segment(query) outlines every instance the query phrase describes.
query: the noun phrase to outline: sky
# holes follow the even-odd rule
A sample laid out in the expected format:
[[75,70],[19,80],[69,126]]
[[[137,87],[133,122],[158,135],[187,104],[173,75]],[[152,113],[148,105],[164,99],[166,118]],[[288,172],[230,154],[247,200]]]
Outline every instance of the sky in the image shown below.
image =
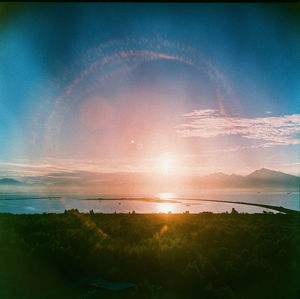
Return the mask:
[[263,167],[299,176],[300,89],[299,12],[298,4],[173,3],[141,3],[137,4],[103,3],[42,4],[1,4],[0,91],[0,176],[36,182],[42,179],[81,178],[83,174],[92,180],[102,173],[125,173],[134,177],[139,174],[150,174],[170,180],[174,176],[198,176],[217,172],[247,174]]

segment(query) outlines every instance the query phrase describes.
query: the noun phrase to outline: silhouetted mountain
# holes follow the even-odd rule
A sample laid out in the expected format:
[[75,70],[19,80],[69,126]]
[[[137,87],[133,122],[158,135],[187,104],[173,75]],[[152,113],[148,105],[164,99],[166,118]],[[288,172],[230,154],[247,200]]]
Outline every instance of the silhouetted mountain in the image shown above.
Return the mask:
[[264,168],[260,168],[262,169],[257,170],[246,176],[247,178],[266,179],[272,179],[270,178],[277,179],[282,179],[297,178],[297,177],[292,175],[286,174],[282,172],[275,171]]
[[221,172],[218,173],[213,173],[206,176],[207,178],[220,179],[225,179],[223,178],[227,177],[229,176]]
[[294,188],[298,187],[299,189],[299,177],[291,175],[276,171],[274,171],[267,169],[263,168],[255,171],[244,178],[248,179],[247,180],[247,184],[252,187],[252,186],[263,187],[269,187],[286,188],[284,187],[290,188]]
[[264,168],[254,171],[254,172],[246,176],[237,175],[233,174],[231,175],[227,175],[223,173],[216,173],[209,175],[198,178],[197,182],[201,187],[208,188],[266,188],[287,189],[285,188],[299,189],[299,184],[300,180],[299,177],[291,175],[276,171],[274,171]]
[[0,186],[4,189],[13,192],[17,190],[29,192],[42,192],[46,191],[61,192],[98,192],[114,194],[120,193],[124,194],[128,193],[133,194],[137,193],[168,192],[197,192],[204,189],[258,189],[287,190],[294,191],[299,190],[299,185],[300,181],[299,177],[263,168],[244,176],[234,174],[228,175],[220,172],[204,176],[185,176],[187,177],[176,176],[167,179],[161,176],[156,176],[151,173],[132,173],[128,172],[110,173],[85,172],[81,171],[75,172],[53,173],[46,176],[24,177],[24,183],[13,179],[7,178],[0,179]]
[[2,178],[4,179],[0,179],[0,185],[24,185],[24,183],[14,179],[8,178]]

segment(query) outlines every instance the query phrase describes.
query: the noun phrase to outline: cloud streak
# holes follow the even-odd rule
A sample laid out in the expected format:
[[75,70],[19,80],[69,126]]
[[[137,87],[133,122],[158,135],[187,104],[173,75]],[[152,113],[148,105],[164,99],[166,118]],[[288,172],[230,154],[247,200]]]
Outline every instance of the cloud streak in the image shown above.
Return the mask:
[[300,114],[255,118],[227,117],[219,114],[217,110],[207,109],[205,110],[197,110],[183,115],[187,122],[176,127],[175,128],[178,136],[183,138],[192,137],[210,138],[220,136],[238,135],[244,138],[255,140],[260,142],[256,147],[271,147],[277,145],[281,145],[300,144],[300,139],[296,137],[300,130]]

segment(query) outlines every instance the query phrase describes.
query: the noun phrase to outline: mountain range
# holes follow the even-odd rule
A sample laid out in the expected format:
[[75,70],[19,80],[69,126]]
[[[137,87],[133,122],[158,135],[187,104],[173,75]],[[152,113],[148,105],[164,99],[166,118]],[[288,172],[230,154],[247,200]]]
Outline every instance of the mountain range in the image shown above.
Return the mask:
[[0,186],[3,185],[11,185],[15,186],[20,185],[22,185],[26,184],[22,182],[14,179],[8,178],[4,178],[0,179]]
[[261,168],[245,176],[237,175],[236,174],[228,175],[221,173],[216,173],[205,176],[198,178],[198,183],[203,187],[233,188],[249,189],[254,188],[262,188],[291,189],[299,189],[300,177],[292,175],[277,171],[270,170],[265,168]]
[[[16,180],[11,178],[4,178],[0,179],[0,190],[10,191],[39,191],[43,190],[75,192],[80,191],[114,193],[112,192],[136,193],[140,192],[145,193],[163,188],[175,190],[171,192],[179,192],[183,190],[188,192],[193,191],[198,191],[204,189],[259,189],[288,190],[299,191],[300,187],[300,177],[277,171],[262,168],[245,176],[233,174],[229,175],[222,173],[215,173],[204,176],[175,177],[168,181],[163,181],[163,178],[159,177],[149,173],[95,173],[82,171],[66,173],[54,173],[47,176],[40,176],[27,178],[25,177],[20,180]],[[157,191],[160,192],[168,192],[166,191]]]

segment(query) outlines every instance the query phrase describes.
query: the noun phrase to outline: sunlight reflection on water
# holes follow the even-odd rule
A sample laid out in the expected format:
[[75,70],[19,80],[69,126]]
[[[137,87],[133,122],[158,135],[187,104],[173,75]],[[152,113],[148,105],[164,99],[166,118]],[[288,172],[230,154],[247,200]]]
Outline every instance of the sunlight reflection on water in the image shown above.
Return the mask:
[[[161,201],[141,200],[104,200],[107,198],[135,198],[131,195],[118,195],[80,194],[56,194],[57,198],[46,198],[46,196],[51,196],[51,194],[0,194],[0,212],[20,214],[47,213],[63,213],[65,209],[77,209],[82,212],[88,213],[91,209],[95,212],[110,213],[128,213],[134,211],[137,213],[183,213],[187,211],[191,213],[197,213],[210,211],[215,213],[230,212],[233,206],[240,213],[262,213],[267,208],[238,204],[216,202],[198,201],[197,198],[201,199],[232,200],[230,201],[257,203],[284,207],[300,211],[299,193],[252,193],[227,193],[223,192],[222,194],[218,193],[196,194],[188,194],[184,196],[173,193],[156,193],[154,197]],[[151,195],[140,195],[136,198],[151,198]],[[83,200],[87,198],[98,198],[101,197],[101,200]],[[43,196],[43,199],[38,199],[39,196]]]
[[171,203],[165,202],[167,203],[163,203],[157,204],[157,212],[160,213],[174,213],[176,209],[176,204],[172,203]]

